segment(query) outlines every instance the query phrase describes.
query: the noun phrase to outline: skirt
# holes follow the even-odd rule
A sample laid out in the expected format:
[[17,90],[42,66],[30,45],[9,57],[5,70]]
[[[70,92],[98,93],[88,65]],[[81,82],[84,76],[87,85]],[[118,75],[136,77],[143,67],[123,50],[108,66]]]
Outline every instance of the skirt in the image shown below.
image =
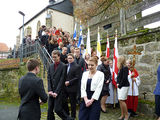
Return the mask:
[[127,98],[129,87],[123,87],[119,89],[118,87],[118,91],[117,89],[118,92],[118,100],[126,100]]

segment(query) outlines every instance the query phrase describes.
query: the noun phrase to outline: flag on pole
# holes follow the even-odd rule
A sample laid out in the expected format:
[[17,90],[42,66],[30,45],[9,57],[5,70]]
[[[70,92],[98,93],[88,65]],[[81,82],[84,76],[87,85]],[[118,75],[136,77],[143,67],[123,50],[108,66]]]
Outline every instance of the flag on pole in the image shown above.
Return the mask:
[[77,23],[75,23],[74,31],[73,38],[74,39],[76,39],[76,31]]
[[77,46],[79,49],[80,47],[80,45],[85,43],[83,41],[82,29],[81,20],[80,22],[80,31],[79,40]]
[[99,57],[98,64],[98,65],[101,64],[100,58],[102,53],[101,51],[101,47],[100,38],[99,28],[98,26],[98,30],[97,41],[97,56]]
[[88,28],[87,40],[86,49],[86,54],[89,54],[91,57],[91,51],[90,38],[90,31],[88,26]]
[[112,81],[113,85],[117,88],[116,77],[117,79],[118,72],[117,61],[118,57],[118,53],[117,40],[117,29],[116,31],[115,39],[114,50],[113,63],[113,70]]
[[109,42],[109,36],[107,32],[107,38],[106,51],[106,56],[108,59],[110,55],[109,52],[109,47],[110,49]]

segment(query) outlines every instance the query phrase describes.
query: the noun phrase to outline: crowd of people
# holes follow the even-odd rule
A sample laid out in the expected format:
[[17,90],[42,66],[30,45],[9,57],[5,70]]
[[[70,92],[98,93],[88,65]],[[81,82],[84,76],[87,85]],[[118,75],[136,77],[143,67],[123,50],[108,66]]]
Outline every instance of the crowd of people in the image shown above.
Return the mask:
[[[54,26],[53,29],[47,29],[43,25],[38,33],[39,40],[42,46],[46,47],[48,53],[52,56],[54,63],[51,64],[48,70],[47,81],[48,79],[48,98],[45,92],[42,80],[35,75],[39,72],[39,62],[33,58],[27,62],[28,73],[20,79],[19,84],[19,91],[21,99],[21,103],[18,117],[21,120],[40,120],[40,104],[48,101],[48,105],[47,120],[55,120],[54,112],[63,120],[75,120],[77,115],[76,114],[76,107],[78,103],[80,105],[78,117],[79,120],[100,120],[100,111],[107,113],[106,103],[114,104],[119,103],[121,111],[121,116],[117,119],[122,120],[128,120],[130,116],[137,116],[136,110],[137,110],[139,92],[138,91],[138,87],[140,84],[140,80],[139,75],[137,71],[133,66],[132,60],[126,60],[124,56],[119,56],[117,65],[119,70],[117,78],[117,87],[112,84],[112,71],[113,63],[112,59],[106,57],[102,55],[99,59],[96,55],[96,51],[92,50],[92,54],[91,55],[85,52],[84,44],[79,49],[77,46],[78,41],[72,39],[69,32],[64,32],[61,28],[57,29]],[[157,102],[156,113],[160,117],[160,104]],[[160,99],[160,95],[158,90],[155,90],[156,102]],[[98,66],[98,58],[102,63]],[[69,110],[69,104],[71,106]]]

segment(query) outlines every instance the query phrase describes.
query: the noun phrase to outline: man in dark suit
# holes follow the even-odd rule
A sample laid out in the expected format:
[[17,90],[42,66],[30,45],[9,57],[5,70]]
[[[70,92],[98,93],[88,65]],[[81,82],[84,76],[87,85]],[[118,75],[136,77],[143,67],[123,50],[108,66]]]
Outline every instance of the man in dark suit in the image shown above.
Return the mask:
[[[85,62],[84,57],[83,59],[80,55],[80,50],[77,46],[74,50],[75,56],[75,62],[79,65],[80,65],[82,72],[83,73],[85,70],[86,72]],[[78,90],[77,97],[77,103],[80,104],[80,95],[81,97],[80,93],[81,95],[80,91],[81,81],[82,74],[81,73],[81,76],[79,82]]]
[[[43,103],[47,102],[47,98],[48,98],[46,93],[45,92],[42,79],[41,79],[37,77],[36,78],[36,74],[38,74],[40,69],[39,68],[40,63],[35,59],[30,59],[27,63],[27,67],[29,72],[19,80],[19,92],[21,99],[21,104],[19,108],[19,112],[18,116],[19,120],[40,120],[41,115],[40,104],[40,103],[44,102]],[[40,102],[39,100],[40,97]]]
[[[65,84],[65,92],[66,98],[70,98],[69,99],[71,106],[71,116],[72,118],[76,118],[76,100],[78,88],[81,73],[81,69],[79,65],[74,62],[74,55],[71,53],[70,52],[67,56],[68,62],[67,72]],[[68,102],[66,99],[65,105],[64,103],[64,107],[67,113],[69,114]]]
[[80,64],[80,66],[82,70],[82,72],[86,71],[85,62],[84,57],[83,59],[80,55],[80,50],[77,46],[74,51],[75,55],[75,61],[79,66]]
[[55,120],[55,118],[53,110],[56,112],[59,117],[63,120],[70,120],[70,118],[67,114],[63,109],[62,107],[62,103],[64,98],[64,86],[66,70],[66,65],[60,61],[60,52],[58,50],[54,50],[52,53],[52,58],[53,56],[54,63],[50,65],[48,72],[48,78],[47,76],[48,82],[48,92],[49,96],[48,107],[48,111],[47,120]]

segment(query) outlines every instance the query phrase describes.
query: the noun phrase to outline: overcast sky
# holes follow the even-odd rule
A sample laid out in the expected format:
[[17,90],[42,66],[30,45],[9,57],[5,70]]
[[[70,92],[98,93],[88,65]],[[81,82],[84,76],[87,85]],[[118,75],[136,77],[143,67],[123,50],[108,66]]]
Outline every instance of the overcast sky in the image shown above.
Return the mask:
[[[19,14],[18,11],[21,11],[25,13],[25,22],[28,20],[49,4],[48,0],[1,0],[0,5],[0,25],[1,29],[0,30],[0,42],[6,43],[8,47],[12,47],[12,49],[15,43],[16,45],[16,36],[19,35],[19,31],[18,28],[22,25],[23,21],[23,19],[22,15]],[[151,12],[159,11],[160,5],[159,5],[153,9],[150,9],[143,12],[143,15],[146,15]],[[156,25],[160,26],[160,22],[153,25],[149,25],[152,27]]]
[[37,13],[44,8],[49,4],[48,0],[1,0],[0,5],[0,28],[0,42],[6,43],[8,47],[12,47],[12,49],[15,43],[16,45],[16,36],[19,35],[19,31],[18,29],[23,23],[23,19],[22,15],[19,14],[18,11],[21,11],[25,13],[25,22]]

